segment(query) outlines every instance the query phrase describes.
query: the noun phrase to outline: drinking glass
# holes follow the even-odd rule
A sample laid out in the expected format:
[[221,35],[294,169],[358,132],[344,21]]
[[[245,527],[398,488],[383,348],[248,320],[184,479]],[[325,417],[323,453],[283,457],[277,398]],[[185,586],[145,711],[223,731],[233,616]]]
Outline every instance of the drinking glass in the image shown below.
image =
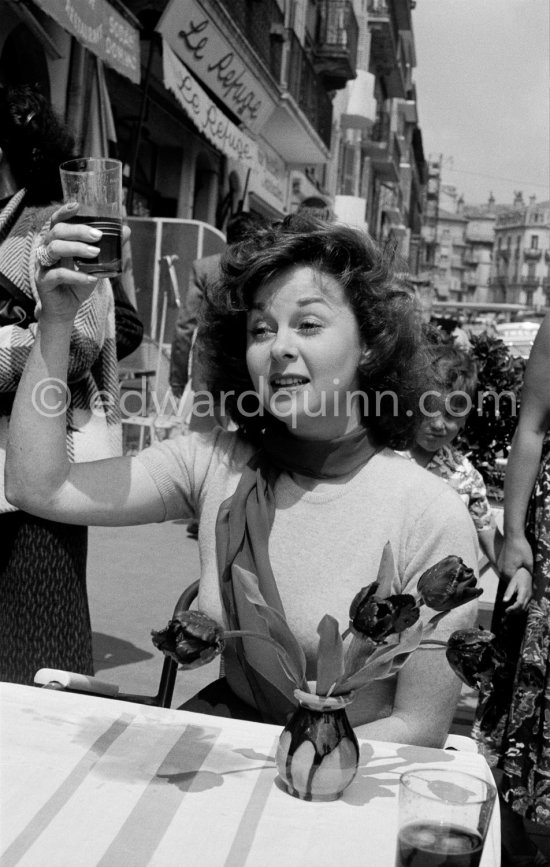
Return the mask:
[[451,769],[425,768],[404,773],[400,778],[399,793],[399,825],[396,860],[396,867],[479,867],[484,844],[496,797],[496,787],[481,777]]
[[95,259],[74,259],[75,270],[101,277],[114,277],[122,272],[121,238],[122,234],[122,162],[113,159],[84,157],[61,163],[60,172],[64,201],[79,202],[79,213],[65,221],[69,223],[86,224],[101,231],[103,237],[93,244],[101,250]]

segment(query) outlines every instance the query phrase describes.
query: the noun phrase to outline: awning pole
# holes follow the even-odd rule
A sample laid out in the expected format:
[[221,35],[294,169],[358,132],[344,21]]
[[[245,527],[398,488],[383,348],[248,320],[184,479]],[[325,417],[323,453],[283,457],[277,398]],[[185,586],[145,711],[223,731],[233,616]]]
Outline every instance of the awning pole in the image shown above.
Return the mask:
[[150,82],[155,39],[155,34],[153,33],[150,40],[147,66],[145,78],[143,84],[142,95],[139,118],[135,136],[130,165],[130,172],[126,200],[126,208],[128,215],[133,215],[133,199],[137,166],[138,155],[147,106],[148,92]]

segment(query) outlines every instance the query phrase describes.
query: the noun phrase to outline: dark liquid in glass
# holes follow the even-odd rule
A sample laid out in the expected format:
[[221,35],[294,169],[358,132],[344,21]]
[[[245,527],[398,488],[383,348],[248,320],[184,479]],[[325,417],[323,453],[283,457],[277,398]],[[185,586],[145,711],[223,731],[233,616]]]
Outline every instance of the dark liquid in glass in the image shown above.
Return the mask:
[[483,845],[480,836],[470,830],[456,826],[441,826],[427,822],[419,822],[406,825],[399,833],[397,850],[396,867],[479,867]]
[[116,276],[122,272],[121,238],[122,234],[122,220],[117,218],[82,215],[76,215],[65,222],[76,224],[85,224],[102,231],[103,235],[99,241],[90,241],[89,243],[100,248],[99,255],[92,259],[74,258],[75,267],[79,272],[106,277]]

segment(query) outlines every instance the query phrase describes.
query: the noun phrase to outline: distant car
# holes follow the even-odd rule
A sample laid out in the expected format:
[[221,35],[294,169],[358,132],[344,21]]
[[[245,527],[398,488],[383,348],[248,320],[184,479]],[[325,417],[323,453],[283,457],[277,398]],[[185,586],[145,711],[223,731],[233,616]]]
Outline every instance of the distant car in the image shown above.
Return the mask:
[[503,323],[496,325],[496,330],[499,336],[510,349],[513,355],[520,356],[524,358],[528,358],[537,333],[540,326],[540,322],[524,321],[525,322]]

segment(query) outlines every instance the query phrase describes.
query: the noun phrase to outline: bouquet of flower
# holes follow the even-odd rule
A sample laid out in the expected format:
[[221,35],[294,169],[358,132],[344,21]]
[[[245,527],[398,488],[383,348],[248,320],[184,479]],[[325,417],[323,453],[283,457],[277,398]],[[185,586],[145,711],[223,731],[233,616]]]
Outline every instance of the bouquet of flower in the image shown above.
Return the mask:
[[[222,652],[226,641],[245,636],[269,642],[275,646],[281,665],[298,690],[316,694],[321,699],[345,695],[376,680],[392,676],[403,666],[410,654],[421,644],[441,644],[429,639],[438,622],[451,610],[479,596],[483,591],[477,587],[473,570],[467,567],[459,557],[448,556],[424,572],[418,582],[418,596],[391,592],[396,588],[396,573],[391,546],[388,541],[383,551],[376,581],[360,590],[351,603],[348,627],[342,635],[337,620],[327,613],[318,624],[317,679],[314,684],[307,681],[304,653],[279,612],[267,605],[259,593],[255,576],[236,566],[234,570],[249,599],[261,613],[268,627],[266,635],[245,630],[224,630],[217,622],[200,611],[176,611],[165,629],[152,632],[153,644],[166,654],[174,658],[183,669],[195,668],[209,662]],[[434,612],[429,618],[420,620],[420,609],[424,604]]]

